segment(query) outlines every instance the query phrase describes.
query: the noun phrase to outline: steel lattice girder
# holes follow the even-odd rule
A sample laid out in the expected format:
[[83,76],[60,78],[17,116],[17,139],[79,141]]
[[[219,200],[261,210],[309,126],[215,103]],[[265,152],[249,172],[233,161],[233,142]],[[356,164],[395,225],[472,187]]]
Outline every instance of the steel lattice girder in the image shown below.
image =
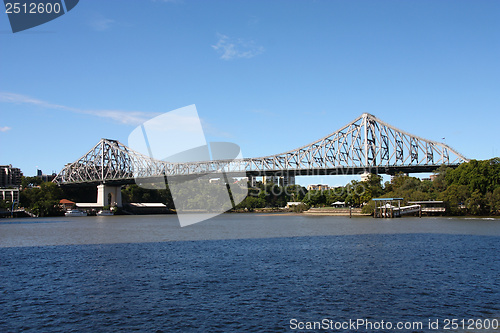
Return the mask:
[[139,178],[166,176],[192,176],[213,173],[238,173],[245,172],[252,175],[291,174],[325,174],[348,170],[379,172],[384,173],[390,170],[431,170],[443,165],[455,166],[468,161],[464,156],[445,144],[421,138],[396,128],[365,112],[355,120],[333,133],[311,144],[280,154],[255,158],[246,158],[234,160],[218,160],[183,163],[171,163],[154,159],[134,151],[115,140],[103,139],[86,154],[74,163],[67,164],[53,181],[60,184],[71,183],[108,182],[113,181],[124,182]]

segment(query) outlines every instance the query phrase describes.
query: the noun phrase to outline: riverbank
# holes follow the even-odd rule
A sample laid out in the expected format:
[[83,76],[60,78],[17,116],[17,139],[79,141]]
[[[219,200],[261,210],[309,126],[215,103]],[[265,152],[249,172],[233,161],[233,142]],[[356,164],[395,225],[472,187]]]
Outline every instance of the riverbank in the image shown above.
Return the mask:
[[256,213],[274,215],[274,214],[287,215],[298,215],[305,214],[303,215],[332,216],[371,216],[371,214],[362,213],[362,208],[344,208],[322,207],[318,207],[316,208],[311,208],[307,210],[300,212],[295,212],[287,208],[257,208],[250,211],[248,210],[234,210],[226,212],[230,214],[233,213]]
[[303,212],[303,214],[309,215],[332,216],[371,216],[371,214],[367,214],[363,213],[361,208],[339,208],[323,207],[321,208],[311,208],[308,210]]
[[[257,208],[250,210],[243,209],[226,211],[222,214],[229,214],[227,215],[238,214],[261,214],[270,216],[275,215],[281,215],[298,216],[302,215],[311,216],[335,216],[344,217],[348,216],[365,217],[369,217],[373,215],[371,214],[362,213],[362,208],[344,208],[322,207],[311,208],[308,210],[300,212],[295,212],[287,208],[271,207],[267,208]],[[130,215],[134,216],[149,215],[175,215],[177,214],[175,210],[159,211],[138,211],[132,212],[121,209],[113,215]],[[500,219],[500,216],[496,215],[478,215],[462,214],[460,215],[446,214],[445,217],[470,218],[470,219],[479,218],[483,218]],[[9,219],[13,217],[18,218],[31,217],[24,212],[24,214],[18,214],[17,212],[12,216],[11,212],[7,212],[7,214],[0,215],[0,218],[4,218]],[[182,213],[208,213],[207,211],[195,210],[187,212],[185,211]],[[62,213],[58,215],[46,216],[45,217],[58,217],[64,216]],[[93,214],[89,214],[90,217]]]

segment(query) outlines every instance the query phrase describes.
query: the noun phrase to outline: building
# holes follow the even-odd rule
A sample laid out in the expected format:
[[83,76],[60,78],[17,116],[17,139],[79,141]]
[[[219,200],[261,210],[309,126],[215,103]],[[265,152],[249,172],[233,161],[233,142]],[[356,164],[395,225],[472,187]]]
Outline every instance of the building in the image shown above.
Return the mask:
[[47,175],[42,173],[42,170],[37,169],[37,177],[41,179],[42,179],[43,182],[50,182],[58,175],[55,173],[50,174],[52,175]]
[[73,209],[73,208],[76,204],[76,203],[67,199],[61,199],[60,201],[60,205],[64,210],[68,210]]
[[329,190],[329,186],[328,185],[318,184],[310,184],[312,185],[308,185],[307,190],[310,191],[324,191]]
[[0,189],[0,200],[2,200],[10,202],[14,202],[14,201],[18,203],[19,201],[19,189],[17,188],[11,188],[9,189]]
[[23,175],[20,169],[12,167],[12,165],[0,165],[0,188],[17,187],[21,185],[21,178]]

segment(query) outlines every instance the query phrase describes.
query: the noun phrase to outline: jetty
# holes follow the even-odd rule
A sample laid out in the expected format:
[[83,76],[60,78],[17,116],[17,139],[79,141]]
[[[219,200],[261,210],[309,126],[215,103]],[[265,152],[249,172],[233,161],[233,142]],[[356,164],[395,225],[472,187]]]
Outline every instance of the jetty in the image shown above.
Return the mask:
[[442,215],[446,213],[446,209],[445,202],[443,201],[432,200],[428,200],[426,201],[412,201],[408,202],[408,204],[419,205],[421,206],[421,212],[422,214],[431,215]]
[[376,198],[372,199],[375,203],[373,218],[390,218],[401,217],[402,215],[413,214],[419,213],[418,214],[420,218],[422,213],[421,204],[414,204],[406,206],[401,206],[401,202],[403,201],[403,198]]

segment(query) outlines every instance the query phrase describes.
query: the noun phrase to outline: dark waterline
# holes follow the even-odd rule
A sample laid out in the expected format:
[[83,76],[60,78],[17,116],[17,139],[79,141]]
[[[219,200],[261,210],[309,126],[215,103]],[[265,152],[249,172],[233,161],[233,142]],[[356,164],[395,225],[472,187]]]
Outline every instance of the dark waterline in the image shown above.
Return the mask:
[[[54,240],[45,229],[38,238],[23,230],[30,227],[24,224],[1,226],[0,271],[0,332],[85,332],[150,331],[154,332],[193,331],[200,332],[291,331],[290,320],[294,318],[302,322],[319,321],[325,318],[337,321],[362,318],[374,321],[418,321],[427,325],[428,320],[452,318],[500,319],[500,261],[498,257],[500,239],[497,220],[420,220],[420,226],[410,228],[411,220],[377,222],[372,219],[356,220],[317,218],[304,220],[293,217],[265,217],[259,222],[240,216],[223,218],[200,223],[197,229],[181,229],[170,235],[173,241],[149,242],[158,222],[153,216],[139,221],[117,219],[98,222],[90,220],[70,220],[66,223],[42,224],[60,237],[74,238],[65,232],[80,234],[101,231],[102,244],[40,245]],[[148,242],[112,243],[124,238],[123,230],[140,235]],[[23,243],[27,245],[6,247],[6,235],[15,238],[11,243]],[[174,229],[156,228],[158,237],[166,237],[163,233]],[[437,332],[424,326],[422,330],[402,330]],[[238,237],[253,230],[249,237]],[[359,234],[350,234],[355,226]],[[199,239],[204,233],[208,240]]]

